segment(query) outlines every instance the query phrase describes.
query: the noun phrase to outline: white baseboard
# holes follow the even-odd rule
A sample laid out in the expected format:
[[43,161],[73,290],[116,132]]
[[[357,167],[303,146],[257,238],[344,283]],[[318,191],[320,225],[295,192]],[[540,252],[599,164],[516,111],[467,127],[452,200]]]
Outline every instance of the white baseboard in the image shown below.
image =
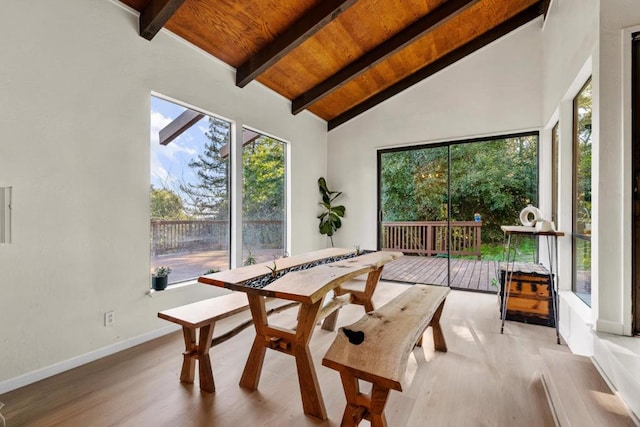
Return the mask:
[[5,381],[0,382],[0,395],[27,385],[80,366],[135,346],[171,333],[180,329],[180,325],[171,325],[122,341],[113,344],[85,354],[33,371]]

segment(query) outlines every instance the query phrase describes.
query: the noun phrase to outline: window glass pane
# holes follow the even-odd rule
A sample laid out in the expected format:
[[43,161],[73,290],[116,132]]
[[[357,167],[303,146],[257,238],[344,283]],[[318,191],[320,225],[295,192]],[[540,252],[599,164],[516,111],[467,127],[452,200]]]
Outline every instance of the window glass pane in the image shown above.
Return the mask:
[[193,279],[212,270],[227,270],[230,264],[229,239],[229,147],[232,124],[224,120],[203,114],[153,96],[151,102],[151,148],[150,152],[151,172],[151,264],[152,270],[160,266],[166,266],[172,269],[168,283],[174,283]]
[[573,249],[573,279],[572,288],[576,295],[589,305],[591,304],[591,189],[591,148],[592,116],[592,97],[591,80],[583,88],[574,100],[574,139],[573,144],[574,152],[573,229],[572,237]]
[[243,223],[242,231],[243,235],[243,264],[247,265],[259,262],[269,261],[286,255],[286,181],[285,177],[286,165],[286,144],[278,140],[244,128],[243,133],[243,201],[242,205]]

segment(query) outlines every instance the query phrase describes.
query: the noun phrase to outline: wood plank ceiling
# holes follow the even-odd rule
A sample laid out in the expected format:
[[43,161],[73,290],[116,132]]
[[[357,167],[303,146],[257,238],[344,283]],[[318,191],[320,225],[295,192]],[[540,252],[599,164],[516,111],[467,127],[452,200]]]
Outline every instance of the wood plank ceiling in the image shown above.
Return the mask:
[[254,79],[291,100],[293,115],[307,109],[327,121],[330,130],[448,66],[546,12],[549,0],[120,0],[140,13],[140,35],[150,40],[163,27],[235,68],[237,85],[243,87]]

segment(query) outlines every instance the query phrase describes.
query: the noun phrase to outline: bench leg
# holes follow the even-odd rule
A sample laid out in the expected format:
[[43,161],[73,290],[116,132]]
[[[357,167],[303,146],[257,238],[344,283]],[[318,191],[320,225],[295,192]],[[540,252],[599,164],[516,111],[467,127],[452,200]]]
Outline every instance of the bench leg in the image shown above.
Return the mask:
[[182,327],[185,344],[185,351],[183,354],[183,361],[180,378],[180,381],[186,383],[193,383],[195,376],[195,365],[196,361],[193,356],[197,346],[195,329],[184,327]]
[[433,333],[435,350],[443,352],[447,352],[447,347],[446,342],[440,323],[440,319],[443,309],[446,300],[443,301],[438,308],[435,313],[430,323]]
[[387,388],[374,384],[372,389],[371,400],[370,421],[372,427],[387,427],[387,423],[386,418],[383,411],[387,401],[390,390]]
[[358,378],[346,372],[342,371],[340,373],[344,391],[347,402],[341,423],[341,427],[357,427],[363,419],[369,420],[372,427],[387,427],[387,422],[384,413],[384,408],[388,399],[390,389],[374,384],[372,387],[372,391],[370,396],[360,393]]
[[214,393],[215,387],[209,353],[214,326],[214,323],[200,328],[198,340],[196,340],[196,330],[192,328],[183,327],[183,335],[185,343],[185,351],[183,354],[183,362],[181,370],[180,381],[186,383],[193,383],[195,376],[195,364],[198,360],[200,389],[206,392]]
[[199,377],[200,389],[204,391],[212,393],[215,391],[215,387],[210,358],[210,354],[209,354],[212,338],[214,327],[214,323],[200,328],[198,349]]
[[363,418],[365,408],[359,405],[358,404],[358,396],[360,395],[358,379],[341,371],[340,374],[346,399],[347,403],[342,417],[341,427],[354,427],[358,425]]
[[[447,352],[447,347],[445,338],[439,321],[444,307],[445,299],[440,305],[434,314],[431,321],[427,327],[427,328],[431,325],[434,339],[434,346],[435,350],[443,352]],[[423,339],[423,335],[426,329],[420,336],[416,344],[417,347],[422,347]]]

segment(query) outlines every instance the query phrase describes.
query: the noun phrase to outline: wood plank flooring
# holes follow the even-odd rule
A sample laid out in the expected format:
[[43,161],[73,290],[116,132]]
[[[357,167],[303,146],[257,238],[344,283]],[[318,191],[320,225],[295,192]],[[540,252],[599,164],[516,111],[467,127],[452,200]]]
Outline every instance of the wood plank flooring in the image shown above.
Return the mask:
[[[258,390],[253,392],[240,388],[238,384],[254,334],[251,328],[210,350],[217,392],[212,394],[200,392],[198,386],[181,384],[178,379],[182,358],[183,345],[181,333],[177,332],[0,396],[5,407],[0,410],[8,426],[232,426],[339,426],[345,401],[339,376],[336,372],[321,365],[321,360],[336,334],[317,327],[310,346],[329,417],[327,421],[317,421],[303,415],[294,362],[291,357],[271,351],[267,353]],[[434,352],[431,332],[426,333],[423,347],[415,350],[410,357],[407,373],[409,385],[403,393],[392,392],[386,407],[389,426],[415,427],[422,426],[553,426],[553,420],[541,383],[542,362],[540,352],[544,348],[567,352],[567,347],[555,344],[555,329],[507,321],[504,334],[500,334],[497,297],[489,294],[453,291],[447,300],[441,322],[449,349],[447,353]],[[373,301],[378,307],[404,290],[407,285],[381,281]],[[337,325],[348,325],[363,316],[362,306],[346,306],[341,310]],[[296,310],[288,310],[270,317],[272,322],[289,327],[295,322]],[[239,323],[247,312],[218,323],[216,333],[221,333]]]
[[492,285],[492,281],[496,276],[497,261],[481,261],[465,259],[450,259],[450,267],[448,267],[448,259],[443,258],[412,256],[405,256],[388,264],[384,267],[382,279],[390,281],[413,283],[438,284],[444,286],[448,286],[448,268],[450,268],[451,284],[452,289],[472,290],[481,292],[496,293],[498,288]]

